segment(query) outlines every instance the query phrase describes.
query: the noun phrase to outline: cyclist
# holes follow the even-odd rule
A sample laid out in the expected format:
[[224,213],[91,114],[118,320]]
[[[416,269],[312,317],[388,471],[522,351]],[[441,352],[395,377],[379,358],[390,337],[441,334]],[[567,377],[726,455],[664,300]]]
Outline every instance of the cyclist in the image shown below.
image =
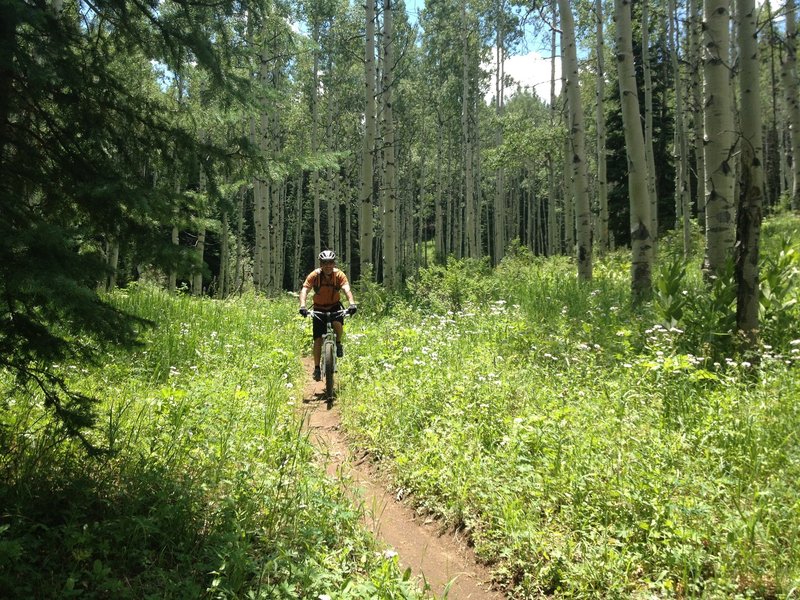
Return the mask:
[[[302,285],[299,296],[299,313],[304,317],[308,316],[309,312],[306,307],[306,300],[309,290],[314,290],[313,301],[313,310],[321,312],[332,312],[341,311],[343,307],[340,301],[340,291],[344,292],[347,297],[349,304],[347,311],[350,315],[355,314],[357,307],[346,274],[335,267],[336,255],[332,250],[324,250],[318,255],[320,266],[309,274]],[[321,380],[320,366],[322,343],[322,337],[326,331],[326,322],[321,319],[313,319],[313,353],[315,366],[312,378],[317,381]],[[343,357],[343,349],[341,341],[343,330],[343,317],[339,316],[333,320],[333,326],[336,336],[336,347],[337,357]]]

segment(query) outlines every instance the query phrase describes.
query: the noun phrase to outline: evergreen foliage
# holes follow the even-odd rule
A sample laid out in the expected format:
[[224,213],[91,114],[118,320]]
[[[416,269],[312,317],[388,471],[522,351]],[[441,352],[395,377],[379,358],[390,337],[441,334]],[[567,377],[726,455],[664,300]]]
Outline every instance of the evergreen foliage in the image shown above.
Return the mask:
[[[108,272],[106,246],[127,240],[138,249],[138,259],[152,262],[171,253],[161,251],[160,229],[171,220],[175,205],[191,200],[177,197],[174,185],[156,184],[162,160],[193,163],[196,156],[220,155],[219,150],[198,140],[190,120],[177,117],[155,80],[155,64],[176,79],[194,64],[209,73],[209,85],[225,91],[228,102],[245,96],[246,83],[229,68],[237,47],[229,45],[228,18],[242,8],[233,2],[212,7],[188,2],[165,2],[157,6],[112,0],[88,5],[69,0],[63,4],[9,0],[0,3],[3,42],[0,46],[0,218],[0,296],[4,300],[0,322],[0,364],[16,374],[20,383],[38,384],[71,433],[77,433],[91,421],[87,398],[68,391],[66,379],[58,373],[58,364],[71,357],[89,358],[107,343],[132,344],[140,321],[109,305],[96,291]],[[258,5],[248,6],[257,15]]]

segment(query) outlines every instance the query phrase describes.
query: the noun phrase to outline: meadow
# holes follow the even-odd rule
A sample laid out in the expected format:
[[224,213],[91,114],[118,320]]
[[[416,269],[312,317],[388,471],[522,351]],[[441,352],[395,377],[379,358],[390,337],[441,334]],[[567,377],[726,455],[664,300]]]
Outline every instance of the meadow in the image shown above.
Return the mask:
[[795,219],[769,221],[765,227],[763,327],[760,347],[745,351],[731,331],[735,298],[730,281],[702,282],[698,258],[685,263],[665,240],[660,249],[664,258],[653,302],[634,311],[629,304],[626,257],[617,254],[597,263],[593,283],[578,285],[569,259],[536,259],[521,251],[507,259],[494,274],[481,262],[459,262],[426,270],[411,290],[412,304],[369,299],[379,314],[352,322],[342,404],[346,427],[395,479],[398,493],[449,525],[470,532],[479,556],[493,567],[498,580],[513,598],[791,598],[800,593],[800,377],[800,339],[798,227]]
[[99,418],[88,439],[99,451],[91,455],[57,423],[53,423],[36,390],[12,390],[13,382],[4,377],[0,435],[0,598],[351,598],[414,598],[420,595],[398,568],[396,558],[383,554],[362,528],[359,512],[344,494],[345,482],[330,480],[313,458],[313,451],[295,411],[301,397],[299,349],[307,334],[293,299],[267,300],[250,295],[228,302],[169,295],[151,286],[135,286],[112,297],[117,306],[152,321],[141,333],[143,345],[136,351],[107,354],[97,365],[69,364],[58,367],[76,391],[99,398],[95,411]]
[[[596,260],[594,282],[579,285],[572,260],[534,257],[517,247],[495,271],[481,261],[457,261],[424,269],[403,295],[390,296],[374,284],[357,288],[360,311],[347,325],[346,356],[340,363],[338,404],[349,436],[394,482],[396,494],[447,525],[469,533],[479,557],[490,565],[498,583],[512,598],[793,598],[800,592],[800,391],[797,378],[800,359],[800,224],[787,216],[765,223],[761,344],[747,350],[731,332],[732,288],[726,277],[705,284],[696,258],[683,262],[670,239],[662,240],[654,301],[635,309],[630,305],[627,257],[621,252]],[[384,554],[361,526],[359,510],[346,495],[347,481],[327,478],[300,426],[297,408],[302,399],[301,354],[309,351],[309,324],[296,315],[297,298],[266,299],[246,294],[229,302],[169,295],[150,285],[136,285],[111,296],[116,306],[148,320],[138,350],[107,352],[98,363],[56,365],[75,390],[97,398],[97,422],[87,438],[100,452],[90,453],[55,421],[34,389],[20,390],[4,375],[0,376],[0,596],[11,598],[415,598],[421,595],[391,554]]]

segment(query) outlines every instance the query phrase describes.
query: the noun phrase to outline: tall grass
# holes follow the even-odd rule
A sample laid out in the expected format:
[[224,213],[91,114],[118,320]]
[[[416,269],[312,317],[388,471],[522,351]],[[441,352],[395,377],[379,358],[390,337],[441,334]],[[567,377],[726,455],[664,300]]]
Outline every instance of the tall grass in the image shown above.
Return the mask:
[[[800,589],[800,438],[800,392],[797,375],[800,347],[799,323],[785,318],[782,331],[768,329],[757,362],[698,334],[665,324],[658,305],[631,310],[625,257],[614,255],[597,264],[592,284],[576,283],[573,266],[563,259],[543,260],[521,255],[507,259],[494,276],[471,276],[469,265],[452,264],[455,274],[433,271],[415,291],[418,303],[396,308],[389,316],[369,322],[353,320],[350,327],[353,348],[342,371],[346,426],[363,446],[390,465],[398,486],[422,508],[470,532],[478,551],[515,598],[562,597],[584,598],[677,597],[709,598],[790,597]],[[694,297],[681,316],[702,323],[693,312],[711,304],[700,277],[693,274],[680,282]],[[452,277],[461,278],[460,311],[447,286]],[[769,240],[767,261],[786,248]],[[783,298],[791,311],[798,293],[796,285]]]
[[93,443],[108,450],[102,457],[89,457],[48,420],[37,398],[6,390],[0,469],[0,597],[167,598],[312,598],[415,597],[416,591],[401,577],[395,561],[383,559],[361,528],[358,515],[338,484],[327,479],[312,459],[312,451],[295,415],[299,366],[297,350],[306,331],[294,314],[294,302],[247,297],[226,303],[169,295],[150,287],[135,287],[112,297],[119,307],[151,321],[154,327],[142,331],[143,346],[137,352],[108,355],[100,368],[77,365],[61,365],[74,387],[102,399],[98,406],[99,424],[91,433]]

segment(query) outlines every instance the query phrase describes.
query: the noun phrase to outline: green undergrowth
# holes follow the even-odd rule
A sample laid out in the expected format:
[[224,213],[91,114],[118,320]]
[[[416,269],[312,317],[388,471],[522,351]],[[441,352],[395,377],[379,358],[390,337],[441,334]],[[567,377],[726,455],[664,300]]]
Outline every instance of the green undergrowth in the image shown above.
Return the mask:
[[135,287],[112,297],[116,306],[152,321],[153,327],[142,331],[143,346],[133,353],[107,354],[99,365],[58,365],[75,390],[97,397],[97,425],[87,436],[102,453],[92,457],[52,421],[35,392],[21,393],[3,378],[3,409],[0,413],[0,596],[7,598],[413,598],[418,593],[400,572],[395,558],[383,556],[361,527],[359,513],[344,494],[344,482],[331,481],[314,462],[311,447],[294,412],[300,375],[297,349],[308,334],[295,313],[296,301],[264,299],[248,296],[227,303],[169,295],[148,287]]
[[788,242],[767,238],[765,262],[784,260],[778,279],[791,286],[782,294],[780,310],[764,306],[763,345],[755,352],[742,352],[733,335],[719,328],[729,304],[714,298],[699,276],[692,275],[692,261],[675,289],[685,300],[680,316],[669,317],[657,300],[635,311],[629,305],[628,267],[622,254],[596,261],[594,282],[586,286],[575,282],[574,267],[567,259],[537,259],[520,252],[507,258],[494,275],[485,275],[482,264],[466,261],[429,269],[412,288],[411,301],[394,300],[393,309],[368,319],[368,306],[349,324],[347,360],[342,364],[342,406],[347,430],[393,473],[398,490],[425,511],[469,532],[479,556],[491,565],[497,579],[514,598],[791,598],[800,590],[800,390],[800,321],[797,317],[797,258],[779,257],[797,246],[797,235]]

